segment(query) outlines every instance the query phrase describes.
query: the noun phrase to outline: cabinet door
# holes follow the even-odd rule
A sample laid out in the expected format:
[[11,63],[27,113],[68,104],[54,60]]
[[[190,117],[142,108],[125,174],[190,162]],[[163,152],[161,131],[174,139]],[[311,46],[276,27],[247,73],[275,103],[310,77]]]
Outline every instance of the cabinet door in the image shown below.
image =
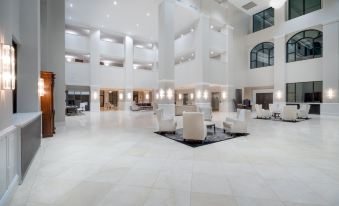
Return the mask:
[[6,167],[7,163],[7,148],[6,137],[4,136],[5,137],[0,137],[0,199],[1,199],[7,189],[7,171]]

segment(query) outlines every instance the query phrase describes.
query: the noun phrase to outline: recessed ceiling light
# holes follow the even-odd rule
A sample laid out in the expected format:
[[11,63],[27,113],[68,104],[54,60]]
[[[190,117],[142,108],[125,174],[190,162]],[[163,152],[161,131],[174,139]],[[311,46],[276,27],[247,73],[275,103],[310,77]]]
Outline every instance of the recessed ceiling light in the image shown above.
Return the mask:
[[192,27],[191,32],[194,32],[194,28],[193,29]]
[[152,15],[148,12],[147,11],[146,16],[150,17],[148,16]]
[[73,6],[73,3],[70,3],[70,8],[73,8],[74,4]]
[[113,1],[113,5],[116,6],[118,4],[117,1]]
[[212,51],[209,53],[212,55],[215,53]]
[[209,27],[212,29],[214,29],[214,26],[212,25]]

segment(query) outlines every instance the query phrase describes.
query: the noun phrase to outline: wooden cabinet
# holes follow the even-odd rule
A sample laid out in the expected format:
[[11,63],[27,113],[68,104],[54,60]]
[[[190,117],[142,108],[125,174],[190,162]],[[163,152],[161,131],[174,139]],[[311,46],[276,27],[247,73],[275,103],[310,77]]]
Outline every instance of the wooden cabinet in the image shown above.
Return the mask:
[[44,92],[45,90],[44,96],[41,96],[41,101],[42,121],[42,131],[43,137],[51,137],[54,135],[55,131],[55,127],[54,118],[55,114],[54,105],[54,93],[53,95],[54,83],[55,76],[56,75],[51,72],[41,71],[41,78],[44,79]]

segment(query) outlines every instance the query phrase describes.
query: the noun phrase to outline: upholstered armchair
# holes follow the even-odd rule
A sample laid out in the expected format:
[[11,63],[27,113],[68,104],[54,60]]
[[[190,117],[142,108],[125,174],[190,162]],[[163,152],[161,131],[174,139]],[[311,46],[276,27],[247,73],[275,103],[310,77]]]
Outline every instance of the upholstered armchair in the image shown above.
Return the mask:
[[158,127],[159,132],[171,132],[175,133],[177,125],[176,121],[173,119],[164,119],[163,110],[164,109],[157,109],[156,111],[156,115],[157,119]]
[[207,106],[200,106],[199,108],[199,112],[203,113],[204,117],[204,120],[207,121],[212,121],[212,108]]
[[207,128],[204,123],[204,117],[203,113],[199,112],[184,112],[183,115],[183,139],[186,140],[197,140],[204,141],[207,135]]
[[242,134],[247,133],[247,120],[249,115],[249,111],[244,109],[238,109],[237,116],[236,118],[226,118],[226,119],[223,123],[224,128],[224,132],[226,132],[226,131],[232,134]]
[[141,108],[137,105],[135,101],[133,101],[130,107],[131,111],[139,111],[140,109]]
[[290,106],[285,106],[283,109],[282,114],[281,112],[281,117],[283,121],[294,121],[294,123],[297,119],[297,106],[295,105],[288,105]]
[[265,119],[270,118],[272,114],[271,113],[269,110],[262,109],[262,105],[260,105],[256,104],[255,107],[257,118],[261,119]]
[[304,119],[308,119],[308,115],[310,110],[310,105],[306,104],[302,104],[300,107],[300,108],[297,112],[298,119],[299,118]]

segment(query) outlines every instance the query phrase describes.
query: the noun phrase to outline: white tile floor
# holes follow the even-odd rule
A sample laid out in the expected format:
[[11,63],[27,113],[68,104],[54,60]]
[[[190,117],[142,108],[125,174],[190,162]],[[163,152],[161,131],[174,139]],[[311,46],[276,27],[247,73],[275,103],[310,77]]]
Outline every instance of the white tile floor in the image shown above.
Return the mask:
[[[191,148],[153,133],[156,123],[151,112],[104,112],[100,113],[86,113],[86,115],[75,117],[67,117],[66,126],[58,128],[55,138],[44,139],[43,144],[22,186],[18,189],[10,206],[144,206],[169,206],[173,205],[212,206],[334,206],[339,206],[339,117],[323,117],[315,116],[310,120],[297,123],[251,119],[249,123],[249,136],[195,148]],[[220,127],[225,114],[215,113],[214,119]],[[178,118],[179,126],[182,125],[182,119]]]

